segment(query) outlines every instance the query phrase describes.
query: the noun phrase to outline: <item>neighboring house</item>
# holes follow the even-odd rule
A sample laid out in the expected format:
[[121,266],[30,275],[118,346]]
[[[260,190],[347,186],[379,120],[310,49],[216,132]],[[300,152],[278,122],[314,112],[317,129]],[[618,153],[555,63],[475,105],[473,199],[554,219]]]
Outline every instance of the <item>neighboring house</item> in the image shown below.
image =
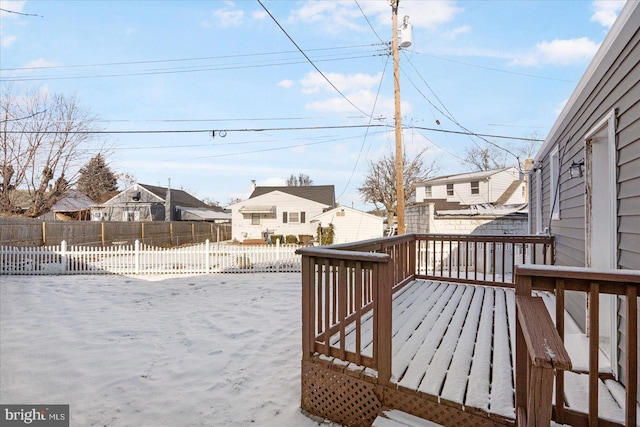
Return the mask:
[[407,206],[405,214],[408,232],[454,234],[526,234],[528,229],[526,204],[527,200],[527,186],[517,168],[504,168],[500,169],[437,177],[417,184],[414,202]]
[[91,219],[91,206],[96,203],[80,191],[75,189],[71,189],[66,192],[52,207],[49,212],[39,217],[40,219],[47,220],[85,220],[87,221]]
[[177,190],[143,184],[136,183],[102,204],[91,207],[91,220],[96,221],[195,221],[229,222],[231,216],[220,207],[210,206],[182,190]]
[[290,235],[294,236],[298,239],[302,236],[314,236],[316,224],[311,224],[310,220],[325,211],[335,207],[335,191],[333,185],[313,186],[298,186],[258,187],[252,180],[252,192],[249,199],[227,206],[232,212],[232,238],[239,241],[258,239],[266,240],[273,235],[285,236]]
[[[628,1],[561,113],[536,157],[531,177],[530,231],[534,233],[548,233],[555,238],[555,261],[557,265],[588,267],[599,269],[640,269],[640,2]],[[624,347],[626,308],[626,297],[600,296],[600,320],[608,320],[600,330],[601,348],[612,362],[613,373],[624,382],[626,376],[625,367],[620,362],[627,351]],[[567,295],[567,309],[583,330],[587,330],[586,300],[583,294]]]
[[315,228],[319,227],[326,228],[333,224],[333,231],[334,235],[333,244],[346,243],[375,238],[383,237],[384,225],[384,217],[377,216],[355,209],[343,206],[340,206],[315,216],[310,222]]

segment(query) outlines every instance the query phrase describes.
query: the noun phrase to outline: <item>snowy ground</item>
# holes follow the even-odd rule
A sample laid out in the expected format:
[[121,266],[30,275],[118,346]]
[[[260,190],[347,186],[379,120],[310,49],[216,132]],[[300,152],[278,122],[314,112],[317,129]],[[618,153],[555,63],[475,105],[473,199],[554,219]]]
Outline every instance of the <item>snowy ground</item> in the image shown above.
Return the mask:
[[168,277],[82,276],[0,276],[0,402],[7,404],[70,404],[71,426],[318,426],[300,412],[300,273],[258,273]]

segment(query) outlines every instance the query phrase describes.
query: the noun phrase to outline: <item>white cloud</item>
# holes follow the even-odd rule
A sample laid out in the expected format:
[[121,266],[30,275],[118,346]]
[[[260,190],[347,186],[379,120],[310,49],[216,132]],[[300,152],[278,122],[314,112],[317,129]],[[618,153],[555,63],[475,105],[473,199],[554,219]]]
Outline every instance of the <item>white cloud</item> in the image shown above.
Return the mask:
[[441,33],[440,36],[444,39],[454,39],[458,36],[462,34],[466,34],[471,33],[471,27],[467,25],[464,25],[466,26],[457,27],[451,30]]
[[4,47],[8,47],[12,44],[14,43],[17,38],[18,37],[13,35],[11,36],[4,36],[0,29],[0,46]]
[[625,0],[597,0],[593,2],[594,15],[592,15],[591,20],[600,24],[608,28],[612,26],[625,3]]
[[253,20],[260,20],[264,19],[269,16],[268,15],[266,11],[262,10],[257,10],[252,13]]
[[[394,113],[394,100],[380,96],[376,96],[382,73],[371,74],[361,73],[350,74],[332,73],[325,73],[325,75],[342,94],[337,93],[335,89],[317,72],[308,72],[299,82],[303,94],[309,96],[321,96],[326,93],[331,96],[328,98],[311,100],[305,105],[305,109],[316,111],[345,113],[354,111],[354,105],[364,112],[370,112],[375,107],[374,115],[392,117]],[[409,113],[412,109],[411,104],[402,102],[402,113]]]
[[201,26],[208,28],[216,27],[220,28],[235,27],[242,25],[244,17],[244,11],[237,8],[233,1],[226,1],[222,2],[225,6],[212,11],[211,15],[213,19],[211,20],[208,18],[201,22]]
[[[370,89],[378,85],[382,76],[382,72],[374,75],[359,73],[349,75],[338,73],[325,73],[324,75],[342,92],[352,92],[364,89]],[[309,72],[300,82],[303,88],[303,93],[308,94],[318,93],[322,90],[333,92],[335,91],[322,75],[317,72]]]
[[547,41],[538,43],[533,51],[522,55],[513,59],[509,65],[525,66],[524,67],[538,66],[546,64],[564,66],[589,61],[597,51],[599,44],[585,37],[580,38],[563,40],[557,39],[547,43]]
[[[9,35],[5,34],[2,22],[6,19],[10,18],[17,19],[20,15],[15,13],[7,12],[0,10],[0,46],[7,48],[13,44],[17,40],[17,36],[13,35]],[[10,11],[19,13],[23,13],[25,1],[4,0],[2,3],[2,9]]]
[[277,85],[281,87],[288,88],[286,89],[291,88],[294,84],[295,83],[291,80],[286,79],[279,82]]
[[46,60],[42,58],[39,59],[30,61],[26,63],[23,67],[26,68],[37,68],[46,67],[59,66],[60,64],[55,62]]
[[[333,33],[356,30],[361,31],[368,31],[368,24],[362,15],[364,13],[371,24],[379,29],[389,30],[392,11],[388,1],[368,1],[360,2],[361,12],[356,3],[350,0],[318,1],[308,0],[301,7],[292,11],[289,18],[289,22],[321,24],[325,31]],[[398,12],[400,23],[404,15],[410,16],[410,22],[417,28],[435,28],[453,20],[456,14],[460,13],[462,9],[456,6],[456,0],[434,0],[430,1],[418,0],[403,0],[400,4],[400,8]]]

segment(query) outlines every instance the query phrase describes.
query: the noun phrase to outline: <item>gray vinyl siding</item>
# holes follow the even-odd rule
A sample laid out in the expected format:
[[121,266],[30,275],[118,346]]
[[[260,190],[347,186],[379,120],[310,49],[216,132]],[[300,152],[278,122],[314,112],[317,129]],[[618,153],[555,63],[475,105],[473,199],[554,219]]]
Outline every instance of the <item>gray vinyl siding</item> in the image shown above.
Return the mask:
[[[544,227],[550,226],[550,232],[556,239],[556,265],[585,266],[585,177],[570,179],[568,170],[573,160],[578,161],[585,158],[585,137],[598,123],[615,109],[617,114],[616,132],[617,220],[617,268],[640,270],[640,78],[640,30],[637,24],[640,20],[640,6],[629,2],[624,8],[631,11],[626,24],[611,43],[597,65],[592,64],[580,85],[567,107],[549,135],[536,159],[535,167],[542,167],[542,192]],[[559,147],[560,171],[560,219],[549,221],[552,190],[549,181],[550,154],[555,147]],[[575,293],[567,296],[566,308],[584,329],[585,311],[585,297]],[[626,335],[626,301],[620,297],[618,315],[620,361],[627,357],[623,339]],[[535,229],[536,217],[536,174],[532,174],[531,223]],[[618,366],[623,383],[626,375],[623,366]]]

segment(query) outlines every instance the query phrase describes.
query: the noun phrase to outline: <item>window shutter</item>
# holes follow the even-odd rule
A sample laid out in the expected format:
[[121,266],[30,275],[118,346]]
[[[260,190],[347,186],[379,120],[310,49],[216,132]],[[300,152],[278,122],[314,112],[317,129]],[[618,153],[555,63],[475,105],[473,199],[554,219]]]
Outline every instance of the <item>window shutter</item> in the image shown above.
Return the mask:
[[287,223],[288,221],[288,214],[287,212],[283,212],[283,223]]
[[301,212],[300,215],[300,221],[301,223],[305,223],[305,212]]

